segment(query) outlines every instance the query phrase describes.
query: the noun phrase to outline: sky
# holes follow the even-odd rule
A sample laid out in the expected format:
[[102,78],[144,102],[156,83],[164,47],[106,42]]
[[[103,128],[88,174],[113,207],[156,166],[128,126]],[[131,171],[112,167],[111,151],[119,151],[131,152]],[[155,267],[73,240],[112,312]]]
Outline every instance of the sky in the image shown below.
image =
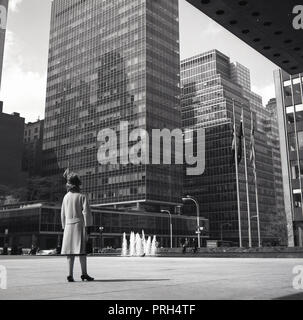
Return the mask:
[[[2,79],[2,86],[0,94],[0,100],[4,100],[4,113],[18,112],[28,121],[35,121],[44,117],[47,71],[48,48],[50,21],[51,0],[10,0],[4,59],[4,65]],[[261,95],[265,105],[275,94],[273,79],[273,71],[278,67],[215,22],[183,0],[179,0],[180,4],[180,40],[181,60],[212,49],[218,49],[231,58],[231,61],[237,61],[249,68],[251,73],[253,91]]]

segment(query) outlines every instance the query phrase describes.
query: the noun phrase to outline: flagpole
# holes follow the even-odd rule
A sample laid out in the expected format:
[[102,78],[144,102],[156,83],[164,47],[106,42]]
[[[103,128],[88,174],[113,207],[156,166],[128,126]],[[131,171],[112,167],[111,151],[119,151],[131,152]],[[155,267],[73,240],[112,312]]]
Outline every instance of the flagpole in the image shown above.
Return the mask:
[[244,110],[242,107],[242,120],[243,136],[244,152],[245,170],[246,185],[247,203],[248,224],[248,232],[249,246],[251,249],[252,245],[252,241],[251,226],[251,219],[250,206],[249,191],[248,174],[247,161],[246,144],[245,127],[244,114]]
[[243,245],[242,244],[242,236],[241,217],[240,197],[239,182],[239,177],[238,162],[237,143],[236,121],[235,110],[235,102],[233,99],[233,112],[234,132],[235,150],[234,154],[235,158],[236,176],[237,194],[237,200],[238,214],[239,234],[239,243],[240,249]]
[[255,173],[255,186],[256,202],[257,219],[258,236],[258,244],[260,248],[262,246],[261,241],[261,237],[260,222],[259,205],[258,195],[258,191],[257,178],[256,170],[253,171],[255,171],[254,175]]
[[[260,221],[259,204],[258,188],[258,184],[256,168],[256,159],[255,146],[253,143],[252,148],[254,148],[253,153],[253,158],[254,164],[253,162],[254,170],[255,187],[256,205],[257,222],[258,238],[258,246],[260,247],[262,246],[261,239]],[[251,111],[251,116],[252,126],[254,125],[253,120],[253,114]]]

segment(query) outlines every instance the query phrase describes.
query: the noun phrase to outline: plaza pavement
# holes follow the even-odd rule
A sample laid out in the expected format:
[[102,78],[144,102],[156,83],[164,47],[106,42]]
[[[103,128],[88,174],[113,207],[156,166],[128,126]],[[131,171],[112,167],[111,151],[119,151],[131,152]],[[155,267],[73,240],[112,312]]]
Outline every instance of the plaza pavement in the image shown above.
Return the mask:
[[93,257],[88,259],[90,275],[94,276],[97,281],[93,283],[80,283],[80,267],[77,259],[75,266],[75,275],[76,283],[66,283],[66,261],[64,257],[0,257],[0,265],[6,266],[8,275],[8,290],[0,290],[0,300],[9,299],[70,299],[93,300],[97,299],[106,300],[160,300],[164,299],[173,300],[244,299],[273,299],[277,298],[302,299],[303,292],[293,289],[293,268],[298,265],[303,265],[303,259],[271,259],[183,258],[147,258]]

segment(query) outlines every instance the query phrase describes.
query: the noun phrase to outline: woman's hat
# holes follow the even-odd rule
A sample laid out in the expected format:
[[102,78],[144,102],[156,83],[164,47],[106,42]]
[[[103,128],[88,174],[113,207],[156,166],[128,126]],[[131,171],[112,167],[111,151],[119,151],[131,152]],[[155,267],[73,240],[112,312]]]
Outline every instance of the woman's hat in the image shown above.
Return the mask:
[[79,174],[74,173],[70,173],[67,177],[67,184],[72,186],[79,187],[81,185],[81,181],[78,175]]
[[65,178],[67,182],[67,186],[68,188],[79,187],[81,185],[81,181],[78,174],[73,172],[70,172],[68,168],[64,173],[63,177]]

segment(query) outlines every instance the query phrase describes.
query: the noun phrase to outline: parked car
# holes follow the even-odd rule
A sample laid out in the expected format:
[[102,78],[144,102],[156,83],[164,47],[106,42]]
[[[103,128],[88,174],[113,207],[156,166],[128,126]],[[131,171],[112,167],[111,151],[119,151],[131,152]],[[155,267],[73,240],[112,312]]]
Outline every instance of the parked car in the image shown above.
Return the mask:
[[41,256],[57,255],[57,249],[52,249],[50,250],[39,250],[36,254],[36,255]]

